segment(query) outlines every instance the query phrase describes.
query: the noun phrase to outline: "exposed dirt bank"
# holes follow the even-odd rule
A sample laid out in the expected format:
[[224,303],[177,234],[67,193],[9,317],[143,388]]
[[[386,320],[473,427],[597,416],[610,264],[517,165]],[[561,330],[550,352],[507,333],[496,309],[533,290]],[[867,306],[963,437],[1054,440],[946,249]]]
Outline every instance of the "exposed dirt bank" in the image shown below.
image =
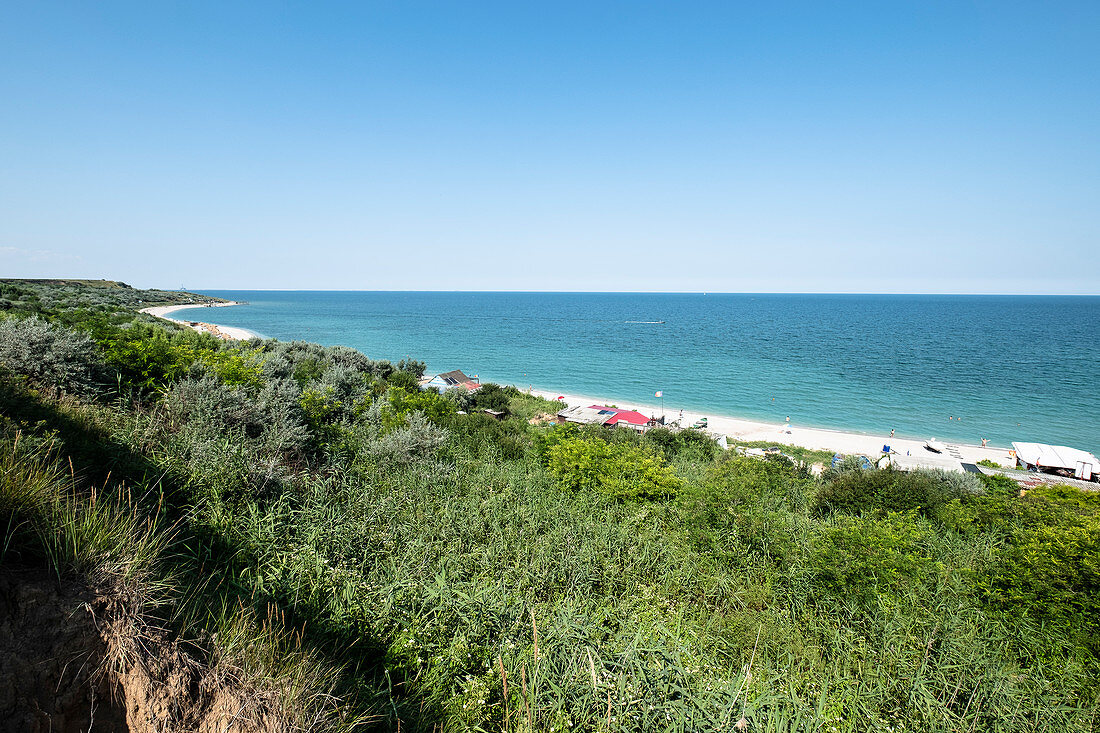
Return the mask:
[[71,733],[89,731],[124,731],[132,733],[168,733],[178,731],[253,733],[288,730],[295,728],[279,713],[276,697],[242,685],[231,671],[210,669],[159,630],[146,625],[117,592],[92,589],[73,582],[60,584],[45,573],[0,571],[0,731]]

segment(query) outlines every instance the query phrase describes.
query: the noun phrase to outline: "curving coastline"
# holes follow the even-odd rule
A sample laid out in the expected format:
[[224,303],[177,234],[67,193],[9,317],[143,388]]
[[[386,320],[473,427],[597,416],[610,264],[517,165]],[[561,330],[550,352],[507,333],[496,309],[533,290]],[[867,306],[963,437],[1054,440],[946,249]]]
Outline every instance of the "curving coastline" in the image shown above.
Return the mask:
[[[764,441],[816,450],[825,450],[848,454],[862,454],[875,458],[880,456],[884,445],[891,446],[895,465],[905,468],[923,467],[959,471],[962,463],[974,463],[984,459],[1009,467],[1015,464],[1008,448],[947,442],[948,453],[936,454],[925,449],[923,439],[851,432],[837,429],[799,426],[796,418],[791,424],[771,423],[691,409],[683,409],[671,402],[665,402],[664,414],[668,422],[679,420],[682,426],[689,426],[704,416],[708,418],[708,432],[744,442]],[[144,308],[142,312],[229,340],[246,340],[261,337],[247,329],[168,317],[174,312],[197,307],[225,307],[242,304],[235,301]],[[556,401],[559,395],[565,398],[560,401],[569,405],[612,404],[635,409],[648,415],[659,416],[663,413],[659,406],[514,385],[523,391]]]
[[240,305],[241,303],[231,301],[165,306],[157,306],[140,309],[140,312],[168,321],[187,326],[198,332],[205,332],[224,340],[250,340],[261,336],[247,329],[221,325],[201,321],[187,320],[169,317],[169,314],[186,309],[226,307]]

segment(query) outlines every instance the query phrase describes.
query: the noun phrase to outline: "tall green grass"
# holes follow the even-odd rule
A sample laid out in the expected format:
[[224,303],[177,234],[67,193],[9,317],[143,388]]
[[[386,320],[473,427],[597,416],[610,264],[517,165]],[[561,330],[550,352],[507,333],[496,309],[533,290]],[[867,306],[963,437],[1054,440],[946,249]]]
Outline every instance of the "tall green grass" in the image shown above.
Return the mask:
[[82,483],[71,462],[59,460],[49,443],[28,446],[17,431],[10,439],[0,439],[0,569],[24,570],[45,567],[59,582],[76,580],[115,600],[108,659],[99,661],[105,667],[122,671],[148,650],[139,649],[150,628],[171,627],[203,660],[210,676],[259,704],[266,699],[277,700],[276,709],[300,730],[351,730],[368,720],[335,695],[340,671],[303,645],[301,635],[271,615],[259,619],[251,608],[228,603],[226,596],[188,578],[188,540],[178,525],[166,526],[156,503],[150,505],[135,498],[125,486],[107,481],[101,486]]
[[[717,456],[711,444],[660,433],[644,439],[625,431],[584,431],[582,436],[675,472],[677,491],[600,493],[544,468],[547,449],[562,437],[527,421],[554,406],[511,394],[511,419],[456,414],[460,400],[412,394],[411,374],[353,353],[313,345],[267,342],[238,347],[256,378],[228,384],[207,358],[151,388],[121,381],[108,400],[66,405],[28,391],[0,391],[0,407],[39,444],[53,440],[74,465],[51,463],[48,485],[69,481],[57,502],[88,502],[90,485],[107,486],[94,501],[122,513],[114,534],[73,519],[40,525],[72,527],[60,545],[24,519],[11,525],[5,558],[38,554],[60,567],[107,567],[164,584],[176,628],[252,674],[286,680],[288,700],[312,690],[333,710],[336,696],[355,701],[344,728],[369,713],[368,727],[382,730],[791,731],[935,731],[1096,730],[1100,669],[1094,620],[1100,530],[1094,501],[1073,492],[1017,497],[1015,487],[992,483],[976,488],[947,476],[856,473],[821,480],[784,460]],[[123,562],[111,548],[147,531],[151,549]],[[399,407],[423,404],[432,415],[411,418]],[[69,516],[57,508],[19,515]]]

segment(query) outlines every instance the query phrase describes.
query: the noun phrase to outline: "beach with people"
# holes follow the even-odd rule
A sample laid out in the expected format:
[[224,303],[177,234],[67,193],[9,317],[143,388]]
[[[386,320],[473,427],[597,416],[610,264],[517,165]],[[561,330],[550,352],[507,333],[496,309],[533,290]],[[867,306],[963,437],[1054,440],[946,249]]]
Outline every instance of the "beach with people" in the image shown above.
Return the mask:
[[687,429],[705,418],[707,426],[706,431],[716,437],[723,435],[733,442],[767,442],[816,450],[826,450],[849,455],[865,455],[873,459],[883,455],[883,448],[889,445],[892,464],[899,468],[941,468],[947,470],[960,470],[961,464],[988,460],[1010,468],[1015,462],[1008,448],[947,442],[948,454],[938,454],[927,450],[924,439],[868,434],[817,427],[799,426],[796,417],[785,423],[769,423],[678,407],[667,401],[663,409],[655,405],[612,400],[602,397],[572,394],[528,387],[522,390],[530,394],[559,402],[565,407],[613,404],[621,408],[635,410],[658,419],[664,416],[667,426],[678,414],[677,427]]
[[[664,417],[665,424],[687,429],[707,417],[706,431],[713,436],[744,443],[764,442],[849,455],[863,455],[878,463],[887,454],[891,465],[901,469],[932,468],[959,471],[963,465],[987,461],[1006,467],[1015,466],[1009,441],[1034,438],[1051,440],[1045,433],[1007,431],[996,440],[990,439],[978,420],[971,421],[975,432],[969,441],[956,425],[964,420],[956,412],[937,425],[914,421],[909,414],[881,412],[882,427],[879,432],[862,425],[854,429],[849,409],[838,403],[835,421],[824,418],[819,409],[816,414],[800,414],[795,404],[787,403],[791,413],[777,413],[773,421],[738,414],[731,406],[711,401],[714,393],[677,391],[676,395],[650,393],[653,401],[638,400],[611,388],[615,381],[611,379],[597,389],[579,389],[568,381],[568,375],[550,376],[538,388],[508,376],[516,367],[507,361],[499,363],[493,354],[484,352],[484,340],[489,333],[482,331],[482,351],[472,350],[468,358],[477,365],[471,373],[479,372],[490,381],[512,384],[522,391],[573,407],[608,404],[629,407],[654,418]],[[174,316],[185,309],[225,307],[242,304],[241,294],[215,293],[230,300],[194,305],[181,305],[147,308],[142,311],[223,338],[245,340],[259,335],[245,328],[210,323],[217,314],[212,311],[201,322]],[[324,315],[309,317],[314,311],[305,299],[299,307],[278,312],[282,318],[288,312],[310,318],[284,337],[294,337],[317,325],[340,335],[336,338],[348,339],[359,326],[354,318],[328,323]],[[449,343],[446,332],[433,331],[437,347]],[[560,362],[567,355],[561,347],[545,356]],[[254,319],[259,324],[269,323],[262,319],[271,306],[261,306]],[[925,447],[927,441],[935,440],[945,448],[938,453]],[[370,348],[352,338],[345,342],[366,351]],[[438,354],[429,354],[431,363],[441,360]],[[565,388],[561,391],[545,387],[547,383]],[[406,297],[401,307],[407,310],[411,305]],[[395,338],[405,333],[398,324]],[[503,351],[504,359],[515,359]],[[912,394],[911,387],[902,391]]]

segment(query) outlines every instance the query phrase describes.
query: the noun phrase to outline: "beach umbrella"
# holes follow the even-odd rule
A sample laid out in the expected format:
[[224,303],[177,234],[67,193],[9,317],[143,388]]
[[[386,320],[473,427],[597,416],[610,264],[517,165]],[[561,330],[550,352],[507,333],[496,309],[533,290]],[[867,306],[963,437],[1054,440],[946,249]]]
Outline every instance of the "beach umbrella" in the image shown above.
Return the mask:
[[559,395],[557,398],[557,400],[564,400],[564,396],[563,395]]

